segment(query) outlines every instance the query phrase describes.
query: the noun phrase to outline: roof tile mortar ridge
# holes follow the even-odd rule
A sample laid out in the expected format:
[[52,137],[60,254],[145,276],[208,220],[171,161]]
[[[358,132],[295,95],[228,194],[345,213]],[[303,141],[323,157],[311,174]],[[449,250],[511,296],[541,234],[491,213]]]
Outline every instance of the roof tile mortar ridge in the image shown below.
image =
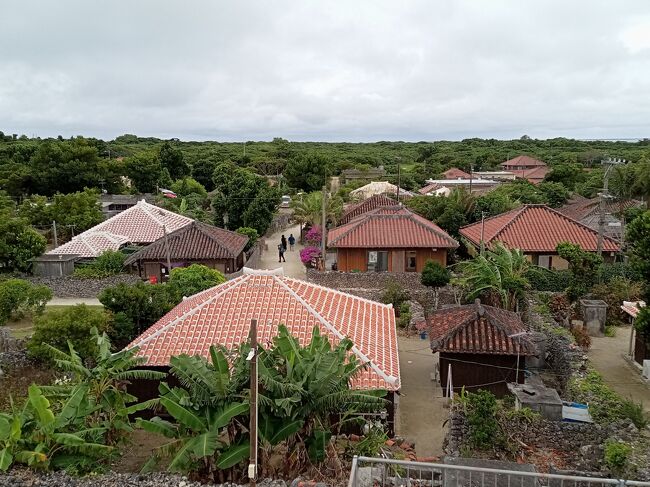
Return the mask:
[[159,218],[155,216],[149,208],[147,207],[150,205],[143,200],[139,203],[144,203],[138,207],[142,210],[156,222],[160,225],[164,227],[165,225]]
[[367,218],[356,218],[339,228],[342,228],[349,225],[349,228],[342,232],[339,236],[332,240],[328,242],[328,245],[332,245],[339,241],[345,237],[358,228],[358,227],[367,222]]
[[[513,215],[521,213],[525,205],[520,207],[489,217],[484,220],[485,223],[494,220],[498,218],[502,218],[508,214],[513,214]],[[477,221],[463,226],[458,230],[462,230],[467,228],[481,225],[481,221]]]
[[200,232],[204,236],[215,243],[220,249],[222,249],[232,258],[236,257],[231,251],[218,240],[215,236],[211,235],[204,229],[202,225],[198,225],[199,222],[193,221],[190,225]]
[[[223,286],[225,288],[210,298],[197,304],[182,314],[173,319],[168,323],[155,332],[143,339],[137,342],[135,341],[130,344],[127,348],[139,347],[162,333],[196,311],[198,306],[204,306],[215,301],[224,294],[247,281],[252,276],[248,275],[242,275],[238,283],[228,286]],[[227,281],[216,287],[221,286],[224,284],[232,283],[234,281]],[[209,290],[204,291],[202,292],[210,291]]]
[[[277,276],[272,277],[312,314],[316,319],[341,340],[347,338],[329,322],[304,299],[281,279]],[[398,385],[399,379],[388,375],[378,367],[375,363],[353,344],[351,349],[355,355],[365,363],[369,364],[372,369],[389,384],[394,385]]]

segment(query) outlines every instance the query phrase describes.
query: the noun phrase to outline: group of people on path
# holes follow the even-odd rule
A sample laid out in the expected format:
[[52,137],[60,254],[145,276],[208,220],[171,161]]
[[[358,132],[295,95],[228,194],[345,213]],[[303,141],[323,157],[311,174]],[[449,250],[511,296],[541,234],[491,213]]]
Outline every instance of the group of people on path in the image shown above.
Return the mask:
[[281,240],[278,246],[279,258],[279,262],[286,262],[284,255],[287,250],[287,243],[289,246],[289,250],[293,252],[296,240],[292,233],[291,233],[288,239],[283,235],[281,236]]

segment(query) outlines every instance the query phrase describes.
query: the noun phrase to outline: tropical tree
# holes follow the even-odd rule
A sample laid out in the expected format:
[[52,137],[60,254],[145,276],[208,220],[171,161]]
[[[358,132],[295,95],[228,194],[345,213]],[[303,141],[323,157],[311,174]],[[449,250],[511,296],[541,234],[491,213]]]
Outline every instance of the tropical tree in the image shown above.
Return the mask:
[[569,263],[569,270],[571,275],[569,286],[567,290],[569,298],[574,301],[588,292],[597,283],[598,274],[603,262],[602,257],[595,253],[584,251],[579,245],[568,242],[562,242],[556,246],[557,255]]
[[434,293],[434,309],[438,309],[439,293],[439,289],[445,286],[450,282],[451,274],[449,270],[438,262],[429,259],[426,262],[421,274],[421,283],[426,286],[432,288]]
[[248,400],[243,390],[245,384],[241,379],[246,376],[243,364],[245,360],[239,355],[235,366],[231,368],[224,352],[212,346],[210,350],[210,361],[198,356],[181,355],[170,359],[171,373],[177,377],[182,387],[171,387],[164,382],[159,385],[160,394],[159,403],[173,419],[174,423],[155,417],[150,420],[139,419],[138,425],[147,431],[164,435],[171,440],[155,450],[149,462],[145,465],[144,470],[152,469],[163,458],[171,458],[168,470],[181,472],[196,471],[201,477],[217,480],[218,471],[230,468],[248,457],[250,447],[242,426],[242,422],[233,423],[234,418],[246,415],[249,410]]
[[185,268],[178,268],[172,269],[168,283],[166,285],[174,300],[180,302],[183,297],[188,297],[225,282],[226,278],[222,273],[216,270],[200,264],[194,264]]
[[27,220],[20,218],[2,217],[0,220],[0,268],[4,271],[27,271],[31,266],[31,259],[40,256],[46,249],[46,239],[39,233],[30,227]]
[[525,291],[529,288],[529,283],[525,276],[530,264],[520,249],[508,249],[502,243],[497,242],[493,250],[487,250],[470,260],[457,264],[458,268],[462,275],[459,279],[459,283],[468,291],[467,299],[472,299],[480,297],[488,304],[512,311],[518,309],[519,303],[523,300]]
[[164,373],[140,368],[147,360],[142,357],[136,357],[138,348],[124,349],[115,353],[111,353],[111,343],[106,333],[99,334],[97,329],[93,328],[90,334],[95,346],[95,352],[90,360],[84,361],[69,340],[67,353],[48,344],[44,345],[52,356],[57,367],[66,372],[70,380],[67,384],[42,387],[47,398],[69,400],[69,398],[82,397],[83,413],[83,424],[101,433],[101,443],[108,445],[116,445],[125,441],[133,429],[129,415],[153,405],[156,401],[137,403],[137,398],[126,392],[125,385],[131,380],[160,380],[166,377]]
[[[322,225],[322,191],[316,191],[302,196],[302,198],[292,200],[291,205],[294,211],[294,219],[301,224],[310,226],[317,225]],[[343,200],[338,195],[327,199],[327,203],[325,215],[327,222],[331,223],[335,225],[343,212]]]

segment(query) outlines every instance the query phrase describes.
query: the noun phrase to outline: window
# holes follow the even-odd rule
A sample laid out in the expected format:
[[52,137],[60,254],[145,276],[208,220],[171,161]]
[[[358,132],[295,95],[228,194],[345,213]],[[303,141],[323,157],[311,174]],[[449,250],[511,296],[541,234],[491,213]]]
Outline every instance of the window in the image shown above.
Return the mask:
[[406,254],[406,270],[412,272],[416,271],[417,263],[417,255],[416,251],[407,251]]
[[388,251],[368,251],[368,260],[367,267],[369,272],[384,272],[388,270]]
[[552,257],[549,255],[539,255],[538,258],[538,263],[537,265],[544,268],[549,269],[551,268],[551,263]]

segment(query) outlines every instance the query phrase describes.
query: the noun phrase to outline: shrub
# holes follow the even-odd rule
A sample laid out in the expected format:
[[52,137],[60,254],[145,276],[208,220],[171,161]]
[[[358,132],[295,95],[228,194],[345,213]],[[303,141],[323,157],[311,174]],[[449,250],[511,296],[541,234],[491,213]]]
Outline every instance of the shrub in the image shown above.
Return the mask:
[[641,335],[646,337],[650,337],[650,307],[645,307],[641,308],[634,322],[634,326],[637,332]]
[[68,341],[70,341],[82,359],[89,357],[96,353],[96,345],[91,336],[91,328],[96,328],[101,333],[109,329],[109,316],[104,310],[91,308],[82,303],[74,306],[60,309],[52,309],[48,310],[34,321],[34,332],[28,344],[28,350],[31,356],[39,360],[48,361],[52,358],[45,344],[63,350],[68,349]]
[[321,249],[318,247],[312,246],[302,248],[300,251],[300,258],[302,263],[307,267],[311,267],[312,260],[320,257],[321,253]]
[[438,309],[438,302],[439,288],[446,286],[451,281],[451,274],[449,270],[439,263],[429,259],[426,262],[421,275],[421,283],[425,286],[434,288],[434,309]]
[[125,312],[118,312],[111,317],[110,326],[107,332],[111,342],[114,345],[115,349],[122,349],[136,337],[136,326],[130,317]]
[[615,262],[617,263],[603,264],[599,270],[599,281],[603,283],[609,283],[612,279],[619,278],[627,279],[629,280],[638,282],[643,281],[643,276],[637,267],[627,262]]
[[9,279],[0,283],[0,325],[4,324],[11,319],[20,319],[27,313],[38,315],[42,313],[46,304],[52,297],[52,292],[47,286],[39,285],[34,285],[27,281],[19,279]]
[[381,302],[385,304],[392,304],[399,314],[400,307],[403,303],[409,299],[410,295],[408,291],[402,288],[402,287],[397,281],[393,280],[388,283],[380,299]]
[[226,281],[225,275],[215,269],[211,269],[206,266],[198,264],[194,264],[185,268],[178,268],[172,269],[168,283],[166,285],[171,296],[176,302],[180,302],[182,298],[192,296],[202,291],[213,287]]
[[569,286],[571,274],[569,270],[551,270],[536,266],[531,266],[526,273],[526,277],[530,284],[532,289],[537,291],[556,292],[564,292]]
[[642,294],[642,284],[638,282],[632,281],[624,277],[615,276],[606,283],[602,283],[597,285],[592,288],[592,293],[598,299],[605,301],[608,305],[608,311],[607,316],[608,320],[612,325],[619,326],[624,325],[627,321],[627,314],[622,311],[620,307],[623,301],[635,301],[641,298]]
[[75,269],[74,275],[77,277],[86,278],[102,278],[121,273],[124,267],[125,255],[119,251],[107,250],[98,256],[93,262]]
[[568,322],[571,309],[571,305],[566,295],[562,293],[563,294],[555,294],[551,296],[548,302],[548,307],[552,317],[555,322],[563,324]]
[[580,327],[576,326],[576,327],[571,328],[571,333],[575,340],[576,344],[585,350],[589,349],[591,345],[591,338],[587,331],[586,331],[584,327]]
[[397,321],[397,325],[401,328],[407,328],[409,325],[412,317],[410,304],[406,301],[400,304],[399,311],[399,317]]
[[313,225],[306,234],[304,238],[305,242],[309,245],[313,246],[317,246],[321,244],[322,238],[322,232],[319,226]]
[[245,247],[246,251],[253,247],[253,245],[258,241],[259,235],[256,229],[249,227],[240,227],[235,230],[235,232],[248,237],[249,240]]
[[131,285],[122,283],[106,289],[99,295],[99,299],[103,306],[114,314],[123,313],[126,317],[119,320],[129,319],[134,326],[134,335],[140,333],[147,327],[154,323],[177,304],[168,291],[166,285],[153,285],[141,282]]
[[631,452],[631,447],[627,444],[618,441],[608,440],[605,445],[604,452],[604,460],[606,465],[614,475],[619,476],[623,475],[628,466]]
[[493,446],[499,442],[500,432],[497,416],[498,405],[495,397],[491,392],[484,390],[480,390],[476,393],[468,393],[466,404],[466,415],[469,427],[469,435],[471,443],[474,447],[484,449]]
[[622,415],[632,421],[635,426],[640,429],[644,429],[648,424],[648,418],[645,412],[643,405],[640,403],[636,403],[629,399],[623,401],[621,411]]

